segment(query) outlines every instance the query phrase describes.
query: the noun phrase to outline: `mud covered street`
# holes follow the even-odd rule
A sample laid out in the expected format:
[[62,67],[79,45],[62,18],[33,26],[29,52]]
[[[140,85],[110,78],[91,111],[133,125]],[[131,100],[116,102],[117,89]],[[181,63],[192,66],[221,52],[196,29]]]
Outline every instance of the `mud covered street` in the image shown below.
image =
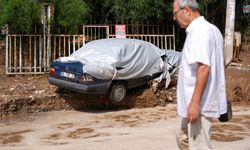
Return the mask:
[[[161,107],[138,109],[134,108],[129,110],[111,111],[87,111],[83,112],[77,111],[52,112],[36,113],[22,115],[18,115],[1,119],[0,124],[0,150],[19,150],[28,149],[32,150],[55,149],[64,149],[105,150],[112,149],[127,150],[131,149],[144,150],[159,150],[166,149],[177,150],[177,146],[175,140],[175,132],[178,121],[178,117],[176,117],[176,104],[170,104],[165,107]],[[228,123],[221,123],[215,120],[212,130],[212,142],[214,149],[221,150],[233,150],[237,149],[242,150],[250,150],[250,109],[247,107],[234,107],[234,118]]]

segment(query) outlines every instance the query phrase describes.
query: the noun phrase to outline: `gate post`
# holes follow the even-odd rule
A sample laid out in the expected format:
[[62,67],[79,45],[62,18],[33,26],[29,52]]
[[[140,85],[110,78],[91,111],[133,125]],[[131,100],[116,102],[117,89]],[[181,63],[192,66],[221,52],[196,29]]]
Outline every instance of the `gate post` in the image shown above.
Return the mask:
[[9,73],[8,72],[8,61],[9,63],[8,56],[8,47],[9,47],[8,43],[9,45],[8,41],[8,37],[9,29],[7,24],[6,31],[6,40],[5,38],[6,42],[6,43],[5,47],[6,49],[5,56],[6,56],[5,63],[5,74]]
[[51,12],[50,14],[51,8],[50,4],[47,4],[47,71],[49,69],[51,61],[51,48],[50,33],[50,26],[49,22],[51,14]]
[[225,65],[228,65],[233,59],[233,52],[234,36],[235,13],[235,8],[236,0],[227,0],[227,4],[226,19],[225,37],[225,46],[224,53]]
[[50,65],[51,57],[51,50],[50,31],[50,27],[49,23],[51,12],[51,7],[49,3],[43,3],[43,12],[42,16],[43,30],[43,66],[44,70],[42,71],[46,72],[48,69]]

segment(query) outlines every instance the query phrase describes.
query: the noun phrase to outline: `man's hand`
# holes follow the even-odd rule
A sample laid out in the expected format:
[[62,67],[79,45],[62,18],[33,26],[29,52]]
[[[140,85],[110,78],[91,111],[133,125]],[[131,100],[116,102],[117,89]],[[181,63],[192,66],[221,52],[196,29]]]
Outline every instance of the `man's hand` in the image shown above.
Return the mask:
[[187,121],[192,124],[196,122],[197,121],[200,114],[200,103],[192,100],[189,105],[187,115]]
[[196,83],[193,95],[190,103],[188,107],[187,114],[187,120],[189,123],[193,123],[196,122],[200,114],[200,105],[204,89],[205,89],[207,83],[210,70],[210,67],[207,65],[200,63],[198,63],[198,66],[196,78]]

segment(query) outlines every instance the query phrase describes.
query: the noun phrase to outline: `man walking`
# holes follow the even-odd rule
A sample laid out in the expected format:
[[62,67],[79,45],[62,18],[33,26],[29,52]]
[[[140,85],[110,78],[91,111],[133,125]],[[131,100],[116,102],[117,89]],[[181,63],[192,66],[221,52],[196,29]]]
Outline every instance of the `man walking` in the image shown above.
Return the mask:
[[227,104],[225,86],[224,61],[223,50],[223,38],[218,28],[206,21],[203,16],[200,15],[198,4],[196,0],[174,0],[173,7],[173,19],[178,23],[181,28],[185,28],[187,34],[182,53],[182,61],[180,66],[177,89],[177,105],[178,113],[181,117],[181,122],[177,134],[177,143],[180,149],[201,150],[212,149],[210,142],[211,118],[218,118],[222,114],[226,113],[227,109]]

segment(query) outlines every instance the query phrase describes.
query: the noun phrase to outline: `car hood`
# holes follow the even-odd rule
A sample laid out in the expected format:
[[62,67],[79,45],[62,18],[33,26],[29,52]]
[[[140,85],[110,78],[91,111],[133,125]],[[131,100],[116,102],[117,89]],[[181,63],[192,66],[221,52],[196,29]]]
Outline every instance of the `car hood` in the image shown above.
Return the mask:
[[138,78],[160,72],[164,72],[164,63],[161,58],[162,52],[159,48],[152,44],[148,42],[143,41],[134,39],[104,39],[100,40],[93,41],[88,43],[72,54],[68,57],[62,57],[56,60],[61,62],[78,61],[83,64],[84,71],[93,76],[99,79],[129,79]]

